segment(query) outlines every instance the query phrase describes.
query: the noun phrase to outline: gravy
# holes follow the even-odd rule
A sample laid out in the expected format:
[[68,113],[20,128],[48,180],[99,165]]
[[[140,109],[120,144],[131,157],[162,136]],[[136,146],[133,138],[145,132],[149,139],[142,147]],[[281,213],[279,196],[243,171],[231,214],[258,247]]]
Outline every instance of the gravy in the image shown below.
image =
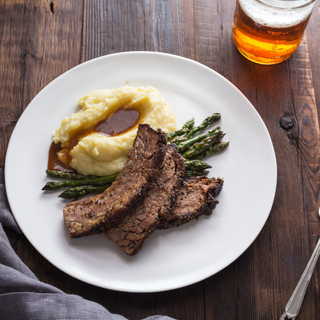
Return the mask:
[[60,143],[56,144],[53,142],[52,141],[49,151],[48,164],[47,169],[50,170],[54,170],[72,173],[70,172],[75,172],[75,170],[71,168],[70,163],[71,159],[70,158],[69,164],[61,162],[58,157],[58,151],[59,153],[62,149]]
[[134,109],[120,109],[114,113],[111,117],[97,124],[95,128],[96,132],[109,136],[115,136],[123,133],[129,130],[134,127],[137,123],[139,119],[140,115],[138,111]]
[[[140,115],[138,111],[134,109],[119,109],[113,114],[108,118],[100,122],[91,128],[82,129],[75,133],[70,139],[67,147],[61,148],[61,144],[55,144],[53,141],[49,150],[48,166],[48,170],[56,170],[66,172],[76,172],[70,165],[71,161],[71,157],[70,152],[78,143],[81,139],[90,134],[95,132],[102,134],[106,136],[114,136],[122,134],[131,129],[138,124],[139,119]],[[63,162],[58,158],[58,153],[62,154]]]

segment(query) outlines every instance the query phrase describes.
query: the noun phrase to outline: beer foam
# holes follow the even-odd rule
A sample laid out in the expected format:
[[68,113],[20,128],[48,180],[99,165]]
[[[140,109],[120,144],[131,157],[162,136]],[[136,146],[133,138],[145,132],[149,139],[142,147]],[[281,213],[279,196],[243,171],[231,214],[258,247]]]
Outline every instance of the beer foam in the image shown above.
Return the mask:
[[285,28],[289,27],[294,26],[305,20],[311,14],[314,3],[304,7],[292,9],[286,9],[271,7],[255,0],[238,0],[241,7],[246,14],[253,20],[257,23],[264,26],[275,28]]

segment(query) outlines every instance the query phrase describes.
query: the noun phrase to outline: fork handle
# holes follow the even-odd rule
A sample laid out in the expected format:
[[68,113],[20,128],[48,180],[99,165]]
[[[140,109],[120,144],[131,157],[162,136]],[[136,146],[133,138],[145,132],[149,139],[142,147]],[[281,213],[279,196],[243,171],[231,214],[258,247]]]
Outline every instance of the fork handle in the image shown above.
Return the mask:
[[320,238],[317,244],[309,261],[296,287],[285,308],[285,312],[280,319],[281,320],[285,319],[286,315],[290,319],[294,319],[298,314],[302,304],[307,288],[314,270],[315,266],[320,254]]
[[283,320],[287,318],[285,317],[288,317],[288,319],[293,319],[294,320],[296,317],[296,315],[292,316],[293,315],[288,314],[285,312],[281,317],[279,320]]

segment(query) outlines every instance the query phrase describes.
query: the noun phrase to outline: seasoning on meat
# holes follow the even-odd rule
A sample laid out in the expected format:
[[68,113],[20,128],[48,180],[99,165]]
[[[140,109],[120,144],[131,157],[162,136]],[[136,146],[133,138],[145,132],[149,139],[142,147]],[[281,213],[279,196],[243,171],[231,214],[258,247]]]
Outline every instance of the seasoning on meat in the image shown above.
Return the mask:
[[176,194],[175,190],[181,185],[185,167],[184,164],[184,160],[178,152],[175,145],[168,145],[163,164],[149,190],[143,202],[138,205],[133,211],[126,216],[119,226],[108,230],[105,234],[108,238],[116,243],[123,251],[129,255],[134,255],[141,249],[145,241],[159,225],[159,216],[164,218],[167,212],[170,212]]
[[220,178],[217,179],[213,178],[208,178],[204,176],[200,176],[194,177],[185,180],[178,190],[176,197],[176,201],[170,213],[165,218],[161,219],[158,229],[165,229],[176,226],[179,226],[193,219],[198,219],[200,215],[204,214],[207,215],[211,215],[213,210],[218,202],[215,198],[220,192],[223,186],[223,180]]
[[140,124],[138,130],[134,143],[130,150],[127,163],[111,186],[102,194],[72,202],[66,205],[63,210],[64,217],[71,237],[78,237],[92,234],[105,232],[109,229],[118,225],[126,215],[137,203],[143,199],[153,179],[162,165],[166,149],[166,136],[164,132],[159,129],[156,131],[146,124]]

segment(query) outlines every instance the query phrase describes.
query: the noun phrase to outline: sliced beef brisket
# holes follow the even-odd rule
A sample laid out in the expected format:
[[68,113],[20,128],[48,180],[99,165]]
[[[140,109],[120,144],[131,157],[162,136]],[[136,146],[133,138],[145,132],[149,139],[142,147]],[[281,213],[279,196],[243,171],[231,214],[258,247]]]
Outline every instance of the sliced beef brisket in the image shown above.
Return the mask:
[[91,197],[72,202],[66,205],[63,210],[64,217],[71,237],[78,237],[91,234],[104,232],[120,223],[129,211],[133,209],[139,201],[142,201],[146,193],[163,162],[164,157],[166,150],[166,134],[160,130],[155,131],[147,124],[140,125],[133,145],[128,155],[128,162],[122,170],[117,178],[107,190],[101,194]]
[[170,211],[176,193],[175,190],[181,185],[184,172],[184,160],[177,151],[175,145],[168,145],[163,164],[150,188],[148,190],[147,195],[144,199],[132,212],[128,214],[118,226],[107,231],[105,234],[108,238],[117,244],[123,251],[129,255],[134,255],[140,250],[146,240],[150,235],[159,225],[159,220],[158,216],[165,218],[166,212]]
[[169,215],[160,221],[158,228],[163,229],[181,225],[193,219],[198,219],[199,216],[203,214],[207,215],[211,215],[213,210],[218,202],[214,199],[220,192],[223,186],[223,179],[208,178],[204,176],[199,176],[186,179],[180,187],[176,195],[176,201]]

